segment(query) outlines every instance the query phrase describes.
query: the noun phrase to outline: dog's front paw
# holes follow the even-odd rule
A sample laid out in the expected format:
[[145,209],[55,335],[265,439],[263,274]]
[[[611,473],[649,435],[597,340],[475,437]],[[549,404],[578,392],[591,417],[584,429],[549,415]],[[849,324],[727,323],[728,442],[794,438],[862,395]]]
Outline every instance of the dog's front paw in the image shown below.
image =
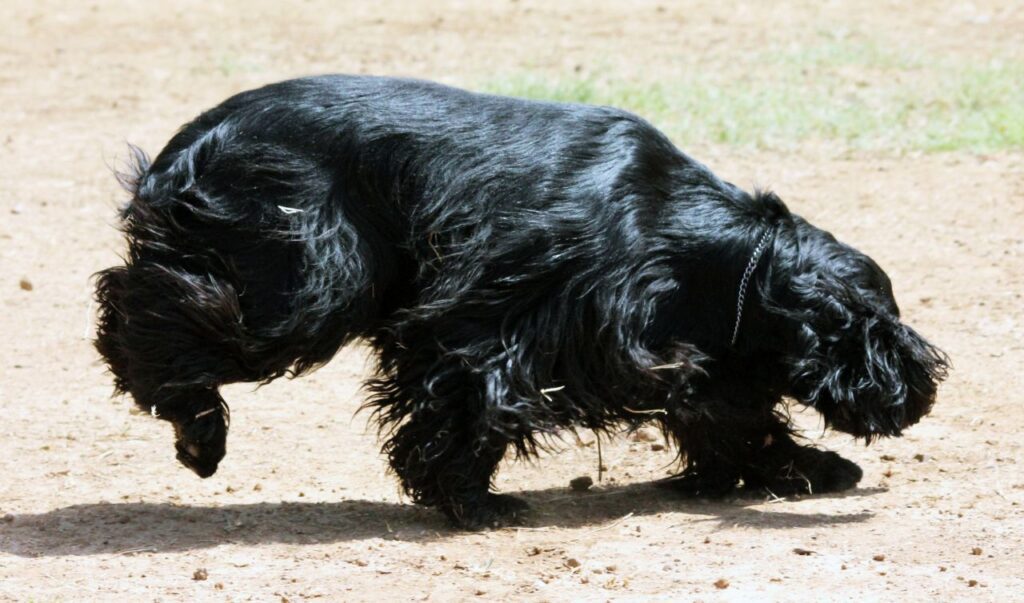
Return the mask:
[[443,507],[442,511],[446,514],[455,526],[467,530],[477,530],[517,525],[521,524],[523,516],[529,508],[528,502],[510,495],[487,493],[483,499],[477,501],[452,503]]
[[177,460],[203,478],[211,477],[216,471],[219,463],[226,454],[227,420],[219,407],[200,413],[181,424],[175,422]]
[[791,456],[784,462],[777,464],[772,472],[761,470],[754,475],[744,477],[747,487],[761,488],[777,496],[797,494],[815,494],[844,491],[855,487],[864,474],[857,464],[842,457],[836,453],[807,446],[801,446],[794,449]]

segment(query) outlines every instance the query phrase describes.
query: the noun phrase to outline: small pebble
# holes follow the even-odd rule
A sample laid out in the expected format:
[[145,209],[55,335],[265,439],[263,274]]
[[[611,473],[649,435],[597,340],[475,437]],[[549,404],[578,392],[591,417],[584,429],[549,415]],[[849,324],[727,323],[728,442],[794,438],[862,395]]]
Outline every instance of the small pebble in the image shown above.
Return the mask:
[[977,556],[983,555],[982,554],[983,550],[979,547],[973,547],[971,550],[971,554]]
[[584,492],[591,488],[593,484],[593,479],[589,476],[580,476],[570,481],[569,485],[572,490],[578,492]]
[[665,450],[665,445],[661,443],[652,443],[651,446],[651,450],[654,451],[661,451]]
[[27,278],[22,278],[19,282],[19,286],[21,290],[26,291],[32,291],[34,288],[33,284]]
[[580,563],[577,559],[573,558],[567,558],[564,563],[566,567],[571,568],[575,568],[580,567]]
[[875,561],[879,561],[880,562],[885,560],[886,556],[883,554],[877,554],[873,556],[873,560]]
[[208,576],[208,571],[204,568],[198,568],[193,574],[192,579],[196,581],[202,581],[207,580]]
[[730,583],[727,579],[719,579],[714,582],[714,586],[719,589],[725,589],[729,587]]

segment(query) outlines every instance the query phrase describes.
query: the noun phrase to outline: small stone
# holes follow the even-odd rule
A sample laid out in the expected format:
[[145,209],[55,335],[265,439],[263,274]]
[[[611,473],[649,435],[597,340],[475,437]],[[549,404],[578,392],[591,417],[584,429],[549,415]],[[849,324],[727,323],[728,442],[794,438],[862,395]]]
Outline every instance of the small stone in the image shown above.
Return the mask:
[[589,476],[580,476],[570,481],[569,485],[572,490],[578,492],[583,492],[589,490],[593,484],[593,479]]
[[665,445],[661,443],[652,443],[651,446],[651,450],[656,452],[665,450]]
[[567,558],[564,563],[566,567],[572,569],[580,567],[581,563],[577,559],[573,558]]
[[886,558],[887,557],[883,554],[877,554],[873,556],[873,560],[876,561],[880,562],[885,560]]
[[204,568],[198,568],[193,574],[192,579],[196,581],[204,581],[208,579],[208,571]]
[[714,582],[714,586],[719,589],[725,589],[729,587],[730,583],[729,581],[723,578],[721,578]]
[[19,282],[19,286],[21,290],[26,291],[33,291],[34,287],[31,281],[26,278],[22,278]]
[[980,556],[983,552],[981,548],[979,547],[973,547],[971,550],[971,554],[976,556]]
[[973,579],[967,581],[967,583],[969,587],[974,587],[978,585],[978,581]]
[[918,462],[924,462],[926,458],[924,454],[918,453],[916,454],[915,454],[913,458]]
[[659,439],[657,431],[652,428],[646,427],[635,430],[630,439],[636,442],[655,442]]
[[798,555],[804,556],[808,556],[814,554],[814,551],[797,547],[793,549],[793,552]]
[[896,457],[886,454],[884,454],[880,456],[880,460],[888,462],[896,461]]

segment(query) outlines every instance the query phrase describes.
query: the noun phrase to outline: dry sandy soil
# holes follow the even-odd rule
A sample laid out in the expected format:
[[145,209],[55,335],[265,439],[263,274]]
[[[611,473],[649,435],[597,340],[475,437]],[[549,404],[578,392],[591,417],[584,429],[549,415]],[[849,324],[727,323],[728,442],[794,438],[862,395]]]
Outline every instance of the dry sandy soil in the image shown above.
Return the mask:
[[535,508],[524,527],[477,533],[452,532],[437,514],[403,502],[363,415],[354,417],[367,367],[365,352],[354,348],[311,377],[264,387],[230,386],[225,395],[235,410],[228,456],[216,476],[203,482],[175,462],[168,425],[129,412],[129,401],[110,398],[111,384],[91,347],[90,274],[115,262],[121,244],[112,226],[121,195],[109,173],[129,140],[156,152],[180,123],[234,91],[295,75],[335,71],[413,75],[467,85],[503,71],[558,75],[595,62],[647,79],[685,67],[728,69],[731,55],[828,27],[854,25],[899,45],[981,59],[1005,44],[1021,44],[1022,15],[995,5],[939,2],[750,4],[731,10],[703,0],[686,4],[564,2],[550,5],[522,2],[354,3],[344,8],[332,3],[186,2],[158,10],[158,3],[106,3],[6,0],[0,8],[0,183],[0,398],[3,408],[0,442],[0,600],[443,600],[512,598],[534,600],[830,600],[1019,599],[1023,597],[1024,413],[1020,364],[1024,356],[1024,156],[1020,152],[932,154],[860,153],[828,148],[782,153],[699,145],[687,149],[733,182],[772,185],[791,207],[874,256],[890,273],[907,320],[949,352],[956,366],[932,415],[902,438],[865,447],[841,435],[825,434],[811,413],[796,415],[809,437],[863,464],[865,480],[849,494],[786,499],[680,500],[647,484],[672,470],[674,453],[625,437],[604,446],[605,479],[584,495],[568,490],[569,479],[598,473],[592,435],[532,462],[508,462],[496,481],[498,489],[523,495]]

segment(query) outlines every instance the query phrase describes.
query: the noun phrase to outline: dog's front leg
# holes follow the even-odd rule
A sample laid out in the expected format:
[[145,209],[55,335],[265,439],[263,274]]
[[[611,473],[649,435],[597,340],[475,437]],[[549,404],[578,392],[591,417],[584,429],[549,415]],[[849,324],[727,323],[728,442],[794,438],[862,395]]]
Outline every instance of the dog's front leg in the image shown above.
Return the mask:
[[834,452],[796,443],[790,435],[784,433],[772,438],[754,455],[743,469],[743,478],[746,489],[762,489],[777,497],[795,494],[814,494],[843,491],[854,487],[864,475],[859,466]]
[[797,443],[787,420],[769,408],[758,410],[744,408],[721,401],[697,400],[690,411],[683,410],[666,419],[666,426],[675,438],[686,459],[686,469],[666,483],[675,489],[690,496],[718,497],[730,494],[742,479],[746,491],[760,490],[778,496],[835,492],[853,488],[862,477],[862,471],[857,465],[833,452]]

